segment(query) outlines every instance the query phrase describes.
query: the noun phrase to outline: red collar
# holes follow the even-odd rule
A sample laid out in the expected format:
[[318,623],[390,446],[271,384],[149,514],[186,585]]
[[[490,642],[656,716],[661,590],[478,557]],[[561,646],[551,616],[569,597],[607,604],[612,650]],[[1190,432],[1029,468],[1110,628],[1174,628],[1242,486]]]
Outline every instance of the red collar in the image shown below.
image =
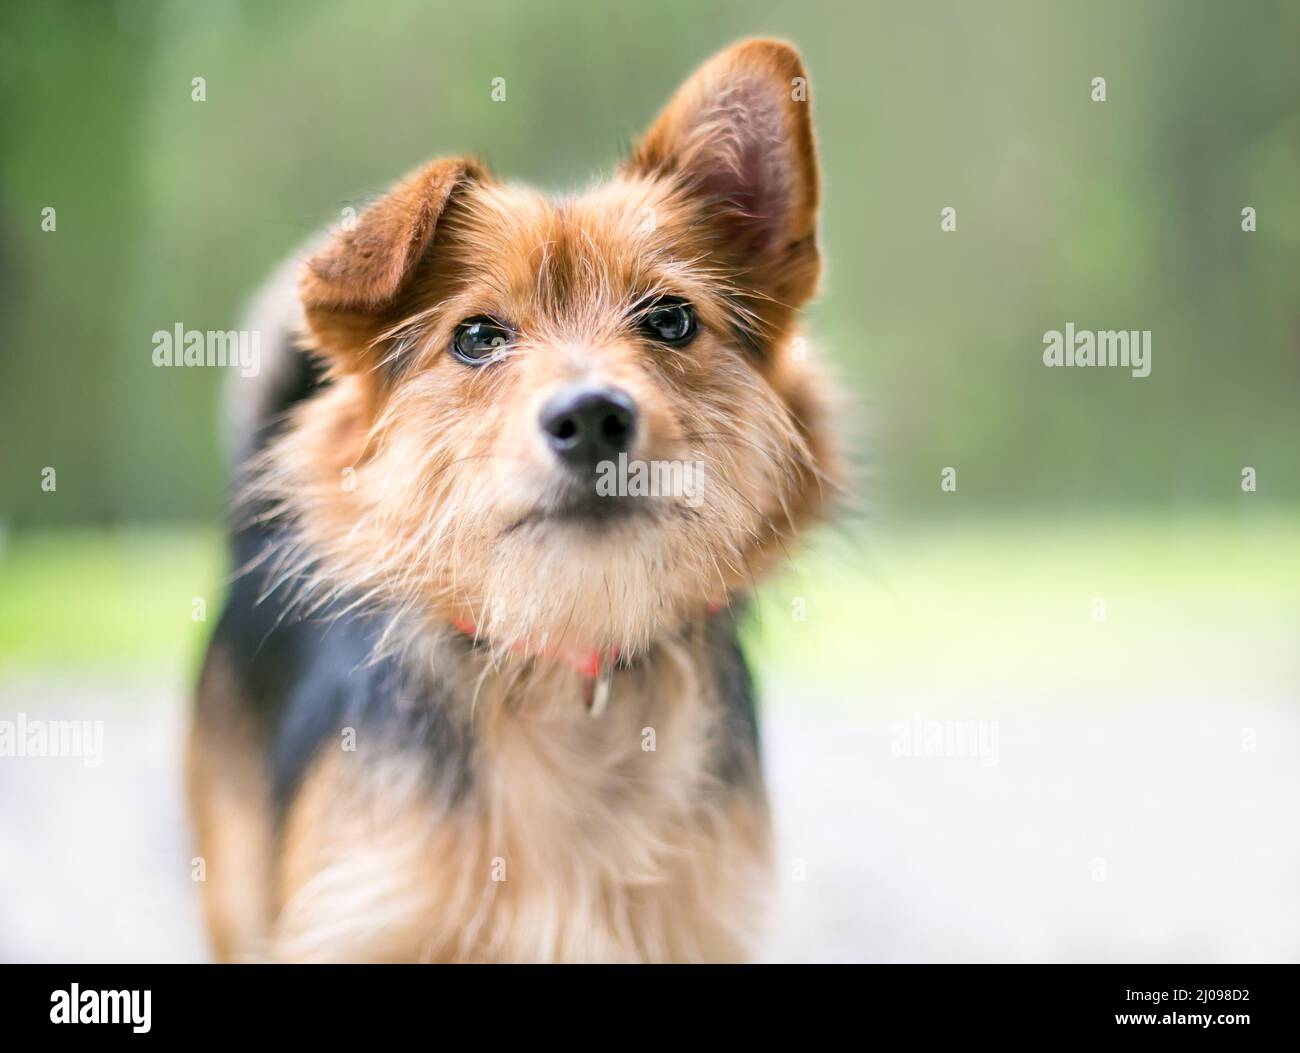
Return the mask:
[[[550,647],[534,647],[522,641],[511,645],[510,651],[527,658],[555,659],[567,664],[584,679],[583,693],[585,703],[593,717],[602,712],[608,700],[609,686],[615,664],[620,656],[620,648],[565,649]],[[453,624],[457,631],[477,642],[482,638],[476,625],[467,619],[456,619]],[[718,613],[724,605],[716,602],[709,604],[708,611],[711,616]]]
[[[596,679],[600,674],[604,663],[617,660],[620,650],[616,647],[605,650],[599,648],[581,649],[563,649],[551,647],[535,647],[521,641],[511,645],[510,651],[528,658],[540,658],[560,660],[571,667],[581,676],[587,679]],[[459,632],[477,641],[482,638],[475,624],[465,619],[457,619],[453,624]]]

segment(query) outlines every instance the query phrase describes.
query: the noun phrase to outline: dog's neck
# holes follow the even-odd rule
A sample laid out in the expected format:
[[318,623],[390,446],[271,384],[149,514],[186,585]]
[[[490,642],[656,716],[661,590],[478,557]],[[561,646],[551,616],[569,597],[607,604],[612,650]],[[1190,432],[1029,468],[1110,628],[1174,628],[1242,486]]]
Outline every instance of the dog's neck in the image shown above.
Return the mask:
[[[619,648],[556,648],[544,644],[535,646],[525,640],[511,645],[510,650],[524,658],[559,662],[572,668],[582,679],[584,701],[590,714],[595,718],[603,712],[608,700],[609,686],[614,666],[619,656]],[[467,619],[458,619],[453,623],[456,630],[478,643],[484,640],[478,627]]]
[[[583,700],[588,712],[593,718],[601,715],[607,706],[614,670],[620,659],[620,649],[616,647],[555,647],[543,642],[535,645],[529,641],[518,641],[510,645],[508,650],[524,659],[548,662],[557,662],[570,668],[581,678]],[[477,644],[487,643],[478,626],[468,619],[460,618],[453,621],[454,629]],[[712,617],[729,604],[711,603],[707,609],[708,616]]]

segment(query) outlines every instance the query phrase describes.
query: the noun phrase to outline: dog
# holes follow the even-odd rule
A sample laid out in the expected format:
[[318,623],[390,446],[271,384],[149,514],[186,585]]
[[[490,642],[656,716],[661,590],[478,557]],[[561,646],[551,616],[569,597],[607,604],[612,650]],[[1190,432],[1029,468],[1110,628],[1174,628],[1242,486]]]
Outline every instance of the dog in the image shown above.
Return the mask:
[[[806,73],[799,54],[785,42],[749,39],[713,56],[683,84],[612,177],[579,196],[556,199],[498,179],[475,158],[428,162],[274,280],[253,314],[268,361],[254,385],[237,380],[238,467],[232,547],[236,574],[201,670],[186,770],[212,950],[222,961],[741,962],[757,954],[773,882],[770,818],[763,784],[752,681],[738,642],[738,622],[756,583],[828,509],[839,474],[827,395],[797,325],[819,281],[819,181]],[[666,464],[691,468],[636,489],[618,471]]]

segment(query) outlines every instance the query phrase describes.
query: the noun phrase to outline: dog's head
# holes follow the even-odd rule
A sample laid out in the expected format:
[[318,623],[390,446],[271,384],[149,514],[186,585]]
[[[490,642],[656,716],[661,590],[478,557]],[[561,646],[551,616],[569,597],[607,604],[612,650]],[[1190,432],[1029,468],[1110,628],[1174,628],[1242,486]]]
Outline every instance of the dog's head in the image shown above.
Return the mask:
[[633,652],[667,629],[750,586],[822,504],[833,467],[827,424],[795,321],[816,285],[820,266],[816,230],[819,190],[806,75],[796,51],[781,42],[749,41],[713,57],[683,85],[614,178],[582,195],[558,200],[496,179],[472,159],[436,160],[410,175],[307,263],[300,289],[313,344],[328,361],[333,383],[303,407],[273,456],[306,544],[333,584],[425,618],[472,622],[493,641],[612,646]]

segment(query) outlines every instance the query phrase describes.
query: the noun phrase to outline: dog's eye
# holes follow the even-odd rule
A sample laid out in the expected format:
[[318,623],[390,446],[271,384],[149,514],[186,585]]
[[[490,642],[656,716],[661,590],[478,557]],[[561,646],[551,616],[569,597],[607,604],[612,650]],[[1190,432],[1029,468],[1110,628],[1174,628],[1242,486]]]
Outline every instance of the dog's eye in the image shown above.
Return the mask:
[[682,346],[688,343],[696,333],[696,320],[693,308],[684,300],[674,297],[662,297],[649,302],[640,309],[639,327],[644,334],[655,341],[675,346]]
[[463,321],[457,326],[452,343],[452,350],[460,360],[473,365],[481,365],[490,360],[497,352],[510,345],[514,339],[514,333],[501,322],[486,316],[475,316]]

